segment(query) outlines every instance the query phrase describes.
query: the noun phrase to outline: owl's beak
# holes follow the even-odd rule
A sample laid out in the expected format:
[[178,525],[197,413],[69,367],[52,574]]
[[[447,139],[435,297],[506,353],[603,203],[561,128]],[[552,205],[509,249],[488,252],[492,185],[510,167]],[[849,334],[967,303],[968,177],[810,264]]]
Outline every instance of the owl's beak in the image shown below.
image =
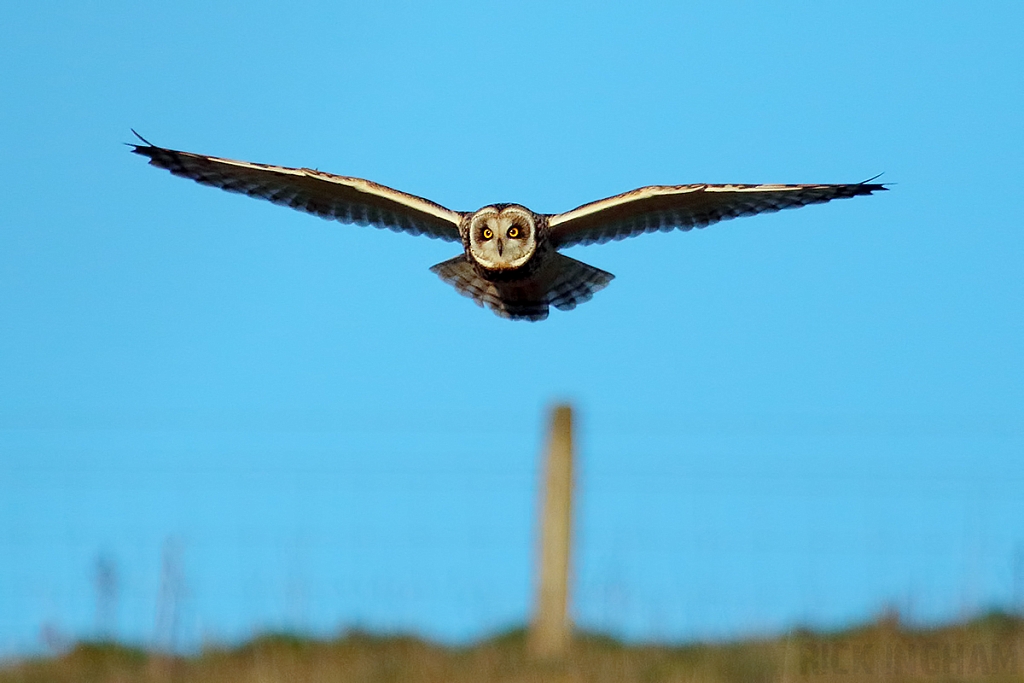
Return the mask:
[[499,238],[497,242],[497,249],[500,257],[502,255],[503,249],[503,241]]

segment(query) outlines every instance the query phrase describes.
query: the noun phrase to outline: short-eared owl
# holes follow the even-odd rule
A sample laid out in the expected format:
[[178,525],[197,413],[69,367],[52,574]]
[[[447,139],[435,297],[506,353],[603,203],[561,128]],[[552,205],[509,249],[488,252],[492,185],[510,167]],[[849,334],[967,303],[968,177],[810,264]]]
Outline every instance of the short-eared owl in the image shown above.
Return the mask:
[[587,204],[561,214],[538,214],[518,204],[491,204],[473,212],[455,212],[428,200],[358,178],[339,176],[306,168],[289,168],[218,158],[157,147],[140,137],[143,144],[133,144],[133,152],[150,158],[150,164],[207,185],[264,199],[344,223],[374,226],[461,243],[464,253],[430,268],[443,280],[503,318],[541,320],[548,316],[549,306],[568,311],[607,285],[615,276],[557,252],[565,247],[617,240],[647,232],[699,229],[722,220],[879,192],[886,187],[869,181],[853,184],[766,185],[707,185],[649,186]]

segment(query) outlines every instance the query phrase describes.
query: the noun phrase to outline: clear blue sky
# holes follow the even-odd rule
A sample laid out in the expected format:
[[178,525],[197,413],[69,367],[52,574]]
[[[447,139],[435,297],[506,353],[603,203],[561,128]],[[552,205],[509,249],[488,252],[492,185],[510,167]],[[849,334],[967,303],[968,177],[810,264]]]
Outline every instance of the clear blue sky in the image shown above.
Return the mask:
[[[327,634],[352,624],[464,642],[527,619],[538,463],[545,406],[569,398],[579,408],[581,454],[575,613],[580,624],[635,638],[727,637],[806,624],[835,626],[869,618],[891,604],[920,621],[944,620],[1020,599],[1024,577],[1024,226],[1020,225],[1024,182],[1024,11],[1020,3],[641,3],[617,8],[580,3],[352,3],[38,3],[8,6],[0,32],[0,654],[33,650],[43,626],[72,637],[96,633],[95,563],[103,555],[118,567],[117,635],[146,644],[154,640],[162,547],[170,538],[183,568],[178,643],[237,639],[258,630],[292,628]],[[338,224],[176,179],[128,153],[129,127],[166,147],[366,177],[464,211],[502,200],[550,213],[646,184],[705,182],[856,182],[884,171],[889,193],[570,251],[618,278],[590,302],[537,324],[504,322],[456,294],[427,268],[459,252],[449,243]]]

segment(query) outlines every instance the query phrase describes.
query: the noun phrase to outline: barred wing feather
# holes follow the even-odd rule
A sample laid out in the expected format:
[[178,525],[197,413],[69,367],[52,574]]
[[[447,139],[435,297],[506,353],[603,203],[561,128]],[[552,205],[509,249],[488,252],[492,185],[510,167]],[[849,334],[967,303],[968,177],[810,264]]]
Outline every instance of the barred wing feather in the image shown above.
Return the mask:
[[374,226],[456,242],[460,241],[459,226],[462,215],[428,200],[363,179],[336,175],[306,168],[293,168],[238,161],[167,149],[152,145],[143,140],[144,144],[134,144],[133,152],[149,158],[151,164],[200,183],[266,200],[340,222]]
[[886,190],[883,185],[866,182],[854,184],[788,185],[711,185],[649,186],[587,204],[567,212],[549,217],[550,238],[557,249],[580,244],[601,243],[656,231],[685,230],[704,227],[722,220],[798,207]]

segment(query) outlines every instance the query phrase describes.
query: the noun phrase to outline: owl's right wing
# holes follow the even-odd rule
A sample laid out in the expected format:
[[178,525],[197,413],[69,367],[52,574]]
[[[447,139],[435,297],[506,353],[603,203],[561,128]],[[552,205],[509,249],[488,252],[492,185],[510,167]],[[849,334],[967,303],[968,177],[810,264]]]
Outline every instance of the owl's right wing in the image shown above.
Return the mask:
[[885,185],[867,182],[852,184],[786,185],[713,185],[649,186],[587,204],[567,212],[549,217],[550,239],[556,248],[618,240],[648,232],[701,228],[723,220],[862,195],[885,190]]
[[282,167],[213,157],[163,148],[151,144],[139,136],[144,144],[132,144],[133,152],[148,157],[150,164],[203,184],[263,199],[333,220],[426,235],[448,241],[460,241],[459,225],[463,215],[420,197],[405,193],[364,179],[339,176],[311,169]]

